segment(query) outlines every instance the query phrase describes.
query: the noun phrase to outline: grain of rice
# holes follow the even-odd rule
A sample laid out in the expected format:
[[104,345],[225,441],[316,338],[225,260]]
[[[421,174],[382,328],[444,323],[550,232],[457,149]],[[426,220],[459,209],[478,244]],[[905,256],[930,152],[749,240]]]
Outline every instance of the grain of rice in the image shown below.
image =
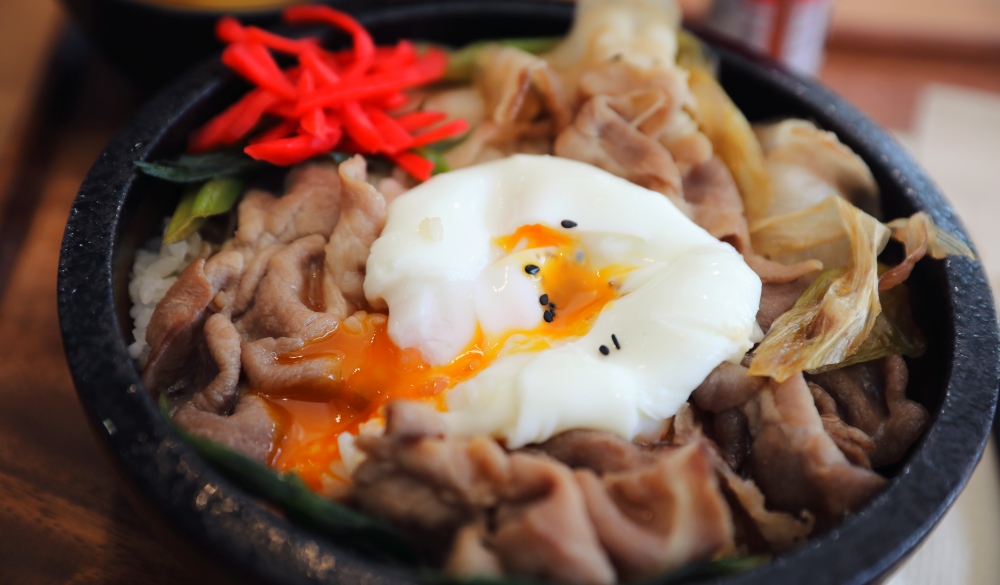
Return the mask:
[[146,340],[146,331],[156,305],[163,297],[183,270],[196,259],[207,257],[211,249],[211,245],[201,239],[200,235],[196,232],[179,242],[165,246],[161,245],[161,238],[150,239],[143,248],[137,250],[128,288],[130,298],[133,304],[128,313],[133,320],[132,332],[134,341],[128,348],[129,355],[138,362],[140,367],[144,367],[150,350]]

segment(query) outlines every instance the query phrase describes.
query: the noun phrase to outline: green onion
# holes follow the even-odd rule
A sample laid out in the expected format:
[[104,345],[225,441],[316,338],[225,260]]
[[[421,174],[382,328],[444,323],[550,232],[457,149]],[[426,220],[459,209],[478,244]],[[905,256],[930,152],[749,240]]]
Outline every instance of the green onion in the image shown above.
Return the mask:
[[185,191],[180,200],[173,214],[163,237],[163,244],[171,244],[182,240],[189,236],[193,232],[197,231],[204,222],[204,218],[199,218],[193,215],[194,202],[198,194],[199,190],[193,187],[189,187]]
[[235,178],[223,178],[211,180],[205,183],[197,194],[192,211],[196,216],[205,217],[225,213],[231,210],[243,189],[243,181]]
[[182,155],[172,160],[162,160],[154,162],[135,161],[135,165],[145,174],[175,183],[199,183],[211,179],[239,175],[262,165],[241,151],[230,150],[196,155]]
[[416,149],[416,153],[434,163],[434,167],[432,171],[432,175],[436,175],[447,172],[451,170],[450,166],[445,159],[441,152],[429,146]]
[[186,189],[179,202],[169,223],[163,238],[163,244],[171,244],[182,240],[198,230],[208,217],[225,213],[231,210],[243,189],[243,181],[235,178],[221,178],[207,181],[199,188],[190,187]]

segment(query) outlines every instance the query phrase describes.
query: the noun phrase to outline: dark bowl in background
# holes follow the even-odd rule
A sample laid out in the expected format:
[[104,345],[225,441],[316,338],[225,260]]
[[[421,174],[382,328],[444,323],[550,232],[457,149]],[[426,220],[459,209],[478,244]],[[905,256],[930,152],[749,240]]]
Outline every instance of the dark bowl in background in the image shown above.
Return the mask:
[[244,23],[267,27],[280,21],[281,7],[242,9],[187,8],[137,0],[61,0],[71,18],[81,29],[88,40],[109,63],[140,89],[148,91],[159,88],[192,66],[222,48],[214,33],[215,22],[224,14],[234,14]]
[[[125,350],[131,337],[127,282],[136,247],[160,233],[162,218],[170,213],[179,195],[174,187],[136,173],[131,161],[160,159],[180,153],[191,130],[237,97],[241,84],[214,59],[183,76],[149,102],[116,136],[93,165],[75,200],[66,229],[59,266],[58,305],[65,352],[83,406],[101,444],[107,448],[134,503],[150,517],[170,528],[191,550],[239,580],[300,584],[406,582],[400,574],[288,520],[229,481],[174,434],[141,384],[139,372]],[[750,572],[724,579],[726,584],[815,583],[863,583],[882,580],[922,541],[964,487],[984,448],[997,400],[999,339],[991,291],[978,262],[961,258],[919,263],[910,280],[915,316],[931,344],[926,356],[911,361],[910,395],[931,410],[932,424],[902,463],[883,471],[892,478],[887,488],[862,510],[834,530]],[[845,101],[818,84],[791,75],[775,64],[719,46],[721,82],[752,121],[784,116],[805,117],[834,132],[869,164],[883,194],[883,214],[890,218],[926,210],[940,226],[969,240],[954,212],[928,178],[892,138]],[[460,45],[477,39],[562,34],[570,25],[572,6],[565,3],[487,0],[404,1],[360,4],[353,11],[381,43],[404,37]]]

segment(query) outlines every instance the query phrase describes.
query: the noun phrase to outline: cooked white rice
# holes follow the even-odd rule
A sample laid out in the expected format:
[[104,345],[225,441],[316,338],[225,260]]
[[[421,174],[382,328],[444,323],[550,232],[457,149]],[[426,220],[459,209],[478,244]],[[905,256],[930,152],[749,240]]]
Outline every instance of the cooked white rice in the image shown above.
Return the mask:
[[140,367],[144,367],[150,348],[146,340],[146,330],[156,305],[162,298],[184,268],[200,257],[207,257],[211,245],[203,241],[197,231],[183,241],[165,246],[161,245],[161,238],[152,239],[141,249],[137,251],[129,284],[129,295],[133,304],[129,313],[134,322],[133,335],[135,341],[128,348],[129,355],[138,361]]

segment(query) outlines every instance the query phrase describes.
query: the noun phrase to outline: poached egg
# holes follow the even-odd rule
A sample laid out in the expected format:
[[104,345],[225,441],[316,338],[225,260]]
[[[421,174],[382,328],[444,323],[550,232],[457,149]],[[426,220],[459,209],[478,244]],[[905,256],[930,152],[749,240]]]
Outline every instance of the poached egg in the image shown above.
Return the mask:
[[607,430],[628,439],[657,439],[666,421],[721,361],[738,361],[762,335],[755,321],[762,283],[737,252],[693,223],[665,197],[584,163],[548,156],[518,155],[439,175],[398,197],[389,205],[387,223],[368,256],[364,290],[371,307],[389,311],[351,316],[333,333],[277,358],[279,364],[318,359],[336,362],[335,375],[266,396],[289,420],[272,464],[280,470],[294,470],[316,490],[330,480],[349,482],[350,467],[362,457],[353,446],[353,436],[378,425],[381,406],[395,399],[427,400],[444,412],[454,432],[464,435],[491,435],[513,449],[573,428]]
[[444,368],[474,351],[484,358],[475,374],[449,383],[444,398],[453,430],[466,435],[491,434],[513,449],[573,428],[608,430],[628,439],[653,436],[721,361],[739,361],[760,335],[756,319],[762,282],[731,246],[719,241],[691,221],[665,197],[585,163],[548,156],[520,155],[440,175],[406,193],[391,204],[386,227],[371,248],[363,290],[372,306],[388,306],[387,336],[399,348],[416,350],[431,367]]

